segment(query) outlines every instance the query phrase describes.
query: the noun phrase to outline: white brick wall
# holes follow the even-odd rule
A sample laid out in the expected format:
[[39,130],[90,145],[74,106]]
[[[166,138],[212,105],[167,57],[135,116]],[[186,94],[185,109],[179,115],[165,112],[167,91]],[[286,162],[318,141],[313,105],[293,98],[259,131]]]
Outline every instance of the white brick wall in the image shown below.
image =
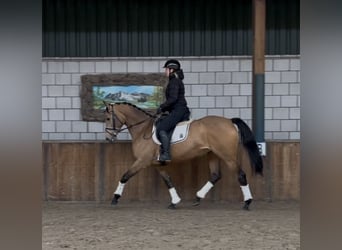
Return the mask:
[[186,76],[185,80],[184,78],[184,83],[187,84],[198,84],[199,82],[199,73],[187,73]]
[[224,112],[224,116],[227,117],[239,117],[240,115],[240,110],[236,108],[234,109],[225,109]]
[[207,72],[207,61],[205,60],[196,60],[191,63],[191,71],[194,72]]
[[288,71],[289,69],[289,59],[276,59],[275,61],[274,59],[273,66],[273,70],[276,71]]
[[56,131],[59,132],[71,132],[71,121],[60,121],[56,122],[56,127],[57,127]]
[[71,83],[71,74],[56,74],[56,84],[63,85],[70,85]]
[[103,132],[105,128],[104,123],[95,122],[91,122],[90,124],[89,122],[88,129],[89,127],[89,132],[99,132],[99,133]]
[[144,61],[143,64],[143,71],[146,73],[155,73],[159,71],[159,62],[155,61]]
[[51,85],[55,84],[55,74],[44,74],[43,72],[42,77],[42,84],[47,85]]
[[300,60],[298,59],[290,59],[290,70],[295,70],[299,71],[300,69]]
[[63,61],[48,61],[47,63],[48,67],[48,71],[46,72],[53,73],[63,73]]
[[63,97],[63,86],[48,86],[48,96],[61,97]]
[[212,60],[208,61],[208,72],[218,72],[223,71],[223,60]]
[[230,96],[239,95],[239,85],[237,84],[227,84],[229,85],[224,85],[224,95],[226,96]]
[[[81,86],[81,76],[85,74],[142,72],[147,73],[164,72],[163,66],[165,61],[162,57],[156,58],[60,58],[44,58],[42,64],[42,140],[69,140],[73,141],[104,140],[104,123],[82,121],[80,112],[81,104],[80,92]],[[251,57],[246,56],[236,57],[202,57],[180,58],[185,77],[184,81],[187,101],[192,112],[191,116],[194,120],[208,115],[216,115],[228,117],[239,117],[243,119],[251,126],[252,122],[252,62]],[[294,140],[300,139],[300,60],[299,56],[268,56],[265,63],[265,139]],[[118,140],[131,140],[129,133],[124,132],[118,135]]]
[[139,61],[128,61],[128,72],[143,72],[143,62]]
[[208,89],[208,95],[211,96],[216,96],[218,97],[223,95],[223,86],[221,83],[220,85],[216,84],[217,85],[211,85]]
[[269,59],[266,59],[265,62],[265,71],[268,72],[273,70],[273,60]]
[[87,122],[81,121],[72,121],[72,132],[87,132],[88,130],[87,126]]
[[113,61],[112,64],[112,72],[115,73],[123,73],[127,72],[127,61]]
[[251,96],[252,94],[252,84],[240,84],[240,95],[245,96]]
[[202,83],[206,83],[211,84],[215,83],[215,73],[201,73],[199,74],[200,80],[199,82]]
[[226,96],[222,96],[224,97],[217,97],[216,100],[216,107],[219,108],[230,108],[231,106],[231,101],[232,97]]
[[235,83],[248,83],[248,73],[246,72],[233,72],[232,75],[232,82]]
[[265,83],[280,83],[281,81],[280,72],[275,72],[265,71]]
[[64,65],[63,69],[65,73],[68,73],[79,72],[79,62],[64,62],[63,67]]
[[71,102],[72,100],[70,98],[66,97],[62,97],[57,99],[56,98],[57,104],[57,108],[64,109],[70,109],[71,107]]
[[51,109],[50,111],[49,109],[49,120],[64,120],[64,110]]
[[56,108],[56,99],[54,98],[47,97],[43,97],[42,100],[42,108],[45,109],[49,109]]
[[95,72],[100,73],[105,73],[110,72],[111,68],[111,63],[106,61],[105,62],[101,62],[101,61],[99,62],[95,62]]
[[228,72],[217,72],[216,75],[216,83],[231,83],[232,73]]
[[202,96],[204,97],[200,97],[200,108],[214,108],[215,106],[215,97]]
[[229,59],[231,60],[225,60],[224,63],[224,71],[226,72],[239,71],[239,60]]
[[240,71],[252,71],[252,60],[241,60],[240,63]]
[[194,96],[207,96],[208,93],[207,92],[208,85],[192,85],[191,88],[191,95]]
[[232,99],[232,107],[239,108],[243,108],[248,107],[248,100],[247,96],[233,96]]
[[80,62],[80,72],[85,73],[91,73],[95,72],[95,63],[93,62]]

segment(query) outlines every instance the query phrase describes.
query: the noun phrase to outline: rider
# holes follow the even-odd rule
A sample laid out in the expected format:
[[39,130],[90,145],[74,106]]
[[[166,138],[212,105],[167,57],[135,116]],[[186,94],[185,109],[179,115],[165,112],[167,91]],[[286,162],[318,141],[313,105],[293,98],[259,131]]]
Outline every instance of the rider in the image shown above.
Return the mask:
[[157,134],[161,143],[161,153],[159,159],[161,163],[171,161],[170,150],[170,141],[172,133],[177,123],[185,120],[189,120],[190,112],[184,95],[185,93],[184,85],[183,81],[184,77],[183,71],[180,64],[178,60],[172,59],[166,61],[163,68],[165,68],[165,73],[169,80],[168,84],[165,91],[166,101],[160,105],[157,111],[157,115],[168,110],[169,114],[158,121],[157,128]]

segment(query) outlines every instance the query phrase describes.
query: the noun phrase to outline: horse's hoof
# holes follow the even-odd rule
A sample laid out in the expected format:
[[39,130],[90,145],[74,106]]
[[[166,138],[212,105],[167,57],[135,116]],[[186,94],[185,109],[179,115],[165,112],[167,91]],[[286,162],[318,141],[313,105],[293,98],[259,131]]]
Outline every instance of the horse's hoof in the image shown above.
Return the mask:
[[171,203],[168,207],[168,209],[176,209],[176,204]]
[[118,201],[118,199],[122,196],[115,194],[111,202],[111,205],[117,205]]
[[243,208],[244,210],[249,211],[249,205],[251,204],[252,200],[253,199],[248,199],[250,200],[246,200],[244,205]]
[[196,206],[200,205],[201,198],[197,197],[196,198],[194,202],[193,202],[192,206]]

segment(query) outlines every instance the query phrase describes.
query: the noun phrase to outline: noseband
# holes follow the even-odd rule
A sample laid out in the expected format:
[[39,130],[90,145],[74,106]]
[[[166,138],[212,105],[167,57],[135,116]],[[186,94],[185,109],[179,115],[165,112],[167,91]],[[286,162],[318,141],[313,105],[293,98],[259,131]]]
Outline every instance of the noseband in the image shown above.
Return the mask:
[[[126,129],[127,129],[127,127],[122,129],[117,129],[115,125],[115,118],[118,119],[119,122],[123,125],[124,123],[115,115],[114,108],[113,108],[111,112],[112,116],[112,128],[107,127],[106,126],[105,131],[113,137],[111,138],[116,138],[117,134]],[[109,112],[108,108],[106,108],[106,112]]]

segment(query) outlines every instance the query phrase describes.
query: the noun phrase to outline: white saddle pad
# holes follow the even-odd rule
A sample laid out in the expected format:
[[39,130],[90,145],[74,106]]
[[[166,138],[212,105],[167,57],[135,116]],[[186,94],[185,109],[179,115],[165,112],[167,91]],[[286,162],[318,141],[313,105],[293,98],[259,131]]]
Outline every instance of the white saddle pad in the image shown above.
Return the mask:
[[[179,143],[184,141],[187,139],[189,130],[190,124],[193,120],[191,118],[190,120],[181,122],[176,125],[176,128],[175,128],[171,138],[171,144]],[[159,145],[162,145],[157,137],[156,132],[155,134],[156,129],[155,125],[153,125],[152,134],[152,138],[155,143]]]

